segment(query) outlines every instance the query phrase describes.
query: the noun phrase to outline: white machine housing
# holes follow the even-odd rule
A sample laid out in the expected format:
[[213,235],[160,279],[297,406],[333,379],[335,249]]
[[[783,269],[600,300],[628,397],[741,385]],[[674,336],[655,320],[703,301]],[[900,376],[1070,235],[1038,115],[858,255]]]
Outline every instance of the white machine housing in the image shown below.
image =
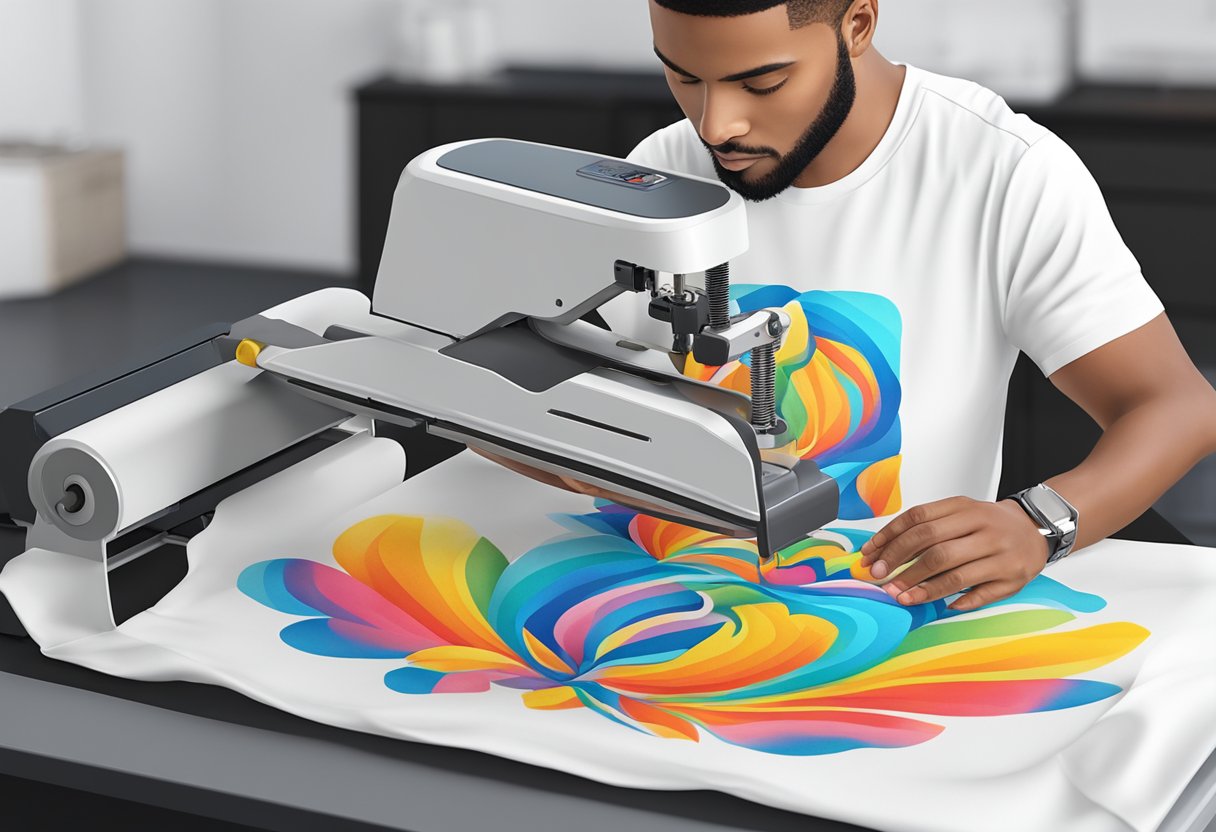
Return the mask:
[[[374,313],[463,339],[488,327],[522,317],[569,323],[625,291],[613,281],[614,262],[625,261],[660,272],[683,275],[705,271],[744,253],[749,248],[746,213],[742,197],[716,183],[689,177],[672,178],[653,192],[619,190],[623,208],[645,206],[647,198],[662,199],[669,216],[642,216],[608,208],[535,189],[549,185],[553,191],[568,190],[571,172],[604,157],[535,143],[499,140],[477,140],[446,145],[426,151],[407,164],[396,190],[373,298]],[[557,152],[570,158],[567,171],[553,171],[552,160]],[[490,179],[506,169],[514,183]],[[567,173],[564,185],[554,174]]]

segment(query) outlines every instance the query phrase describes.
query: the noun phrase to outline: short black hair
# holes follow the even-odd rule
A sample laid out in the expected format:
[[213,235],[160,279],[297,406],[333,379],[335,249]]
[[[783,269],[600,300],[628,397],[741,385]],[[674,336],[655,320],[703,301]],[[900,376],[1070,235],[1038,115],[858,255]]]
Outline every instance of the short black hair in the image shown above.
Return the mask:
[[681,13],[700,16],[729,17],[749,15],[785,4],[791,29],[797,29],[816,22],[839,26],[853,0],[656,0],[659,6]]

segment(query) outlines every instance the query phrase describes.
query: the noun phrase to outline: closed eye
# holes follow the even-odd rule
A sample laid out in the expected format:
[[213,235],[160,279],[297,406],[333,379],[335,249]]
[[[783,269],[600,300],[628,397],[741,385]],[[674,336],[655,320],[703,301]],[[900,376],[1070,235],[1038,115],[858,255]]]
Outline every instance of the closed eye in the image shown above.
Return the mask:
[[779,90],[787,83],[787,79],[773,86],[765,88],[755,88],[744,85],[744,88],[750,92],[757,95],[769,95]]
[[[757,95],[769,95],[774,93],[783,87],[789,81],[787,79],[771,87],[763,88],[755,88],[743,83],[742,88],[750,93]],[[701,83],[698,78],[693,80],[683,80],[679,82],[684,85],[693,85]]]

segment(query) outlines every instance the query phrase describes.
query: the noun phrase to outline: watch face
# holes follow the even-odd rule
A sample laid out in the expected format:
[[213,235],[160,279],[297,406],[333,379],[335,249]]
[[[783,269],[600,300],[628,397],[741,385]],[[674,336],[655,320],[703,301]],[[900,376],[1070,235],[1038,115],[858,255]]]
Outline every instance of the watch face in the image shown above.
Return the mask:
[[1028,492],[1026,496],[1044,517],[1058,527],[1064,523],[1071,520],[1072,514],[1067,504],[1060,497],[1050,490],[1036,488]]

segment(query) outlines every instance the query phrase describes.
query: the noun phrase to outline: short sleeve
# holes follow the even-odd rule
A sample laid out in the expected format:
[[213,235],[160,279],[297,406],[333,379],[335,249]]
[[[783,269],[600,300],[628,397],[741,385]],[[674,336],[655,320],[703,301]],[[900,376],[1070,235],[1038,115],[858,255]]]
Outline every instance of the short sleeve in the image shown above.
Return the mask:
[[1076,154],[1060,138],[1048,133],[1026,149],[1010,178],[997,227],[996,263],[1005,302],[1002,311],[1004,328],[1009,341],[1028,355],[1046,376],[1095,349],[1146,324],[1163,311],[1162,303],[1144,278],[1140,266],[1118,233],[1097,183]]

